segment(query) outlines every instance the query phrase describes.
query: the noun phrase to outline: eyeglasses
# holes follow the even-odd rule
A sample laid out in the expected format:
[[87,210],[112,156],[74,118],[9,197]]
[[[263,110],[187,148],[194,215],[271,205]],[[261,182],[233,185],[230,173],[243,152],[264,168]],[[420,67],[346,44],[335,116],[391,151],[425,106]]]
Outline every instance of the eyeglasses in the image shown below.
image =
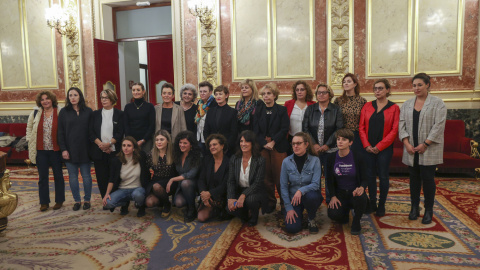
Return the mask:
[[319,91],[318,90],[317,95],[326,95],[330,93],[327,91]]
[[385,87],[374,87],[373,91],[375,92],[376,91],[381,91],[385,89]]
[[291,142],[292,146],[299,146],[305,142],[292,142],[292,144]]
[[107,97],[103,97],[102,95],[101,100],[108,100],[110,98]]

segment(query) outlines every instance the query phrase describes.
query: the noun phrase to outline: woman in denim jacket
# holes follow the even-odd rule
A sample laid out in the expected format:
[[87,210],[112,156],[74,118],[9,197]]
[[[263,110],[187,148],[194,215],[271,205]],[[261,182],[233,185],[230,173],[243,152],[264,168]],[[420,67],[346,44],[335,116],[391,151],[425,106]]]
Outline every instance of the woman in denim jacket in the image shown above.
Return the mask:
[[308,134],[303,132],[297,132],[292,140],[293,150],[294,154],[289,156],[283,160],[280,179],[281,193],[284,203],[286,212],[285,223],[285,230],[289,233],[298,233],[302,228],[303,210],[307,209],[309,225],[308,226],[310,233],[314,234],[319,232],[315,220],[316,213],[323,200],[320,187],[321,169],[319,158],[313,153],[312,144],[312,140]]

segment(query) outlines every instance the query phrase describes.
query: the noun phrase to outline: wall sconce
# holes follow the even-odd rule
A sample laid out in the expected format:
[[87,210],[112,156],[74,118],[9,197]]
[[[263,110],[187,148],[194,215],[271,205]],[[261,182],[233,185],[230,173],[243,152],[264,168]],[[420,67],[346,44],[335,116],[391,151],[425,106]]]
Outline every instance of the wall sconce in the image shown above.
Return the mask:
[[204,0],[196,0],[192,1],[188,1],[188,5],[190,13],[199,19],[202,25],[207,31],[214,30],[216,25],[215,20],[215,16],[213,12],[215,5],[214,1]]
[[77,33],[76,23],[75,18],[72,13],[70,3],[67,9],[62,9],[58,4],[54,4],[52,7],[45,9],[45,17],[47,21],[47,25],[51,28],[56,29],[59,34],[68,38],[72,41],[75,40]]
[[217,28],[217,19],[215,14],[216,10],[215,3],[216,5],[217,0],[192,0],[188,2],[189,12],[196,17],[200,23],[199,36],[197,41],[199,45],[199,49],[202,48],[198,52],[199,59],[198,63],[199,67],[199,81],[208,81],[215,87],[219,82],[219,75],[217,66],[219,66],[220,56],[217,50],[218,37],[216,32]]

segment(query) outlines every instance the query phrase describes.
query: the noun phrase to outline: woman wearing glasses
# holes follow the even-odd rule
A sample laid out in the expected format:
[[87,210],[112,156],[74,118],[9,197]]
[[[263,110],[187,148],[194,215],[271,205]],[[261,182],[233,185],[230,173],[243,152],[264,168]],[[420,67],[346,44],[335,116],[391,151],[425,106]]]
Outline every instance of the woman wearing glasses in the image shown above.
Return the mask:
[[[302,130],[310,135],[313,139],[314,144],[313,147],[314,152],[319,156],[321,164],[326,169],[327,157],[327,153],[336,152],[336,142],[335,133],[338,129],[343,128],[343,116],[342,112],[338,106],[331,103],[331,101],[334,96],[333,90],[327,84],[319,84],[316,88],[315,94],[317,98],[318,103],[309,106],[306,110],[302,125]],[[329,191],[326,187],[326,203],[330,201]]]
[[[361,112],[361,116],[359,126],[359,131],[363,146],[367,152],[365,156],[368,166],[367,172],[370,203],[370,211],[376,211],[376,215],[380,217],[385,215],[385,204],[389,188],[389,168],[391,159],[393,155],[393,143],[398,133],[399,114],[400,112],[399,106],[387,99],[390,94],[390,84],[387,79],[379,79],[374,84],[374,93],[376,100],[366,103]],[[377,186],[376,181],[377,173],[380,180],[380,198],[378,208],[376,204]]]

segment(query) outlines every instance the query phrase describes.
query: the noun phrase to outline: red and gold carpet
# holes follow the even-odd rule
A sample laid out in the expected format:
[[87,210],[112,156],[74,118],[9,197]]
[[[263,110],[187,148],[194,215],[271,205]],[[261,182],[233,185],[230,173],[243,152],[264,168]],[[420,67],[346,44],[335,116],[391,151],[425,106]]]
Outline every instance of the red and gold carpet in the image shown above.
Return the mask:
[[11,168],[12,189],[19,195],[20,205],[9,218],[9,227],[0,237],[0,269],[45,269],[49,268],[66,269],[231,269],[460,269],[480,269],[480,183],[471,179],[437,178],[437,193],[432,224],[422,226],[421,219],[414,221],[407,220],[410,209],[408,179],[399,177],[392,179],[386,216],[379,218],[370,214],[362,219],[362,236],[351,236],[349,226],[332,223],[326,215],[326,206],[322,205],[317,216],[320,232],[311,236],[306,229],[294,236],[282,232],[283,220],[278,214],[262,215],[259,224],[253,228],[242,225],[237,218],[227,222],[197,223],[183,223],[183,216],[180,209],[175,209],[170,217],[165,220],[160,218],[158,209],[148,209],[146,217],[136,218],[136,210],[132,206],[128,215],[120,217],[118,210],[114,213],[102,210],[98,193],[94,194],[92,210],[72,212],[73,201],[66,182],[66,206],[57,211],[39,212],[36,169]]

